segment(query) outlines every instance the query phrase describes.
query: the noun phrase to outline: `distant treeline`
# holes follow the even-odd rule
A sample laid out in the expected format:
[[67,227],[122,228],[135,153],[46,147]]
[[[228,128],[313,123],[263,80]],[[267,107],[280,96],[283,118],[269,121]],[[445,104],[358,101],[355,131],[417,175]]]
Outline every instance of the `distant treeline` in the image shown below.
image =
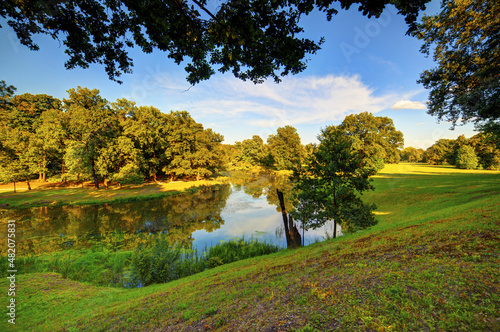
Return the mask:
[[[280,127],[275,134],[268,137],[266,142],[257,135],[232,145],[222,144],[223,136],[197,122],[185,111],[172,111],[165,113],[152,106],[136,106],[134,102],[124,99],[111,102],[100,96],[99,91],[80,87],[68,90],[68,98],[61,100],[45,94],[30,94],[14,95],[15,88],[0,80],[0,183],[24,181],[28,183],[33,179],[63,181],[93,181],[97,189],[100,183],[138,184],[147,179],[156,180],[160,176],[170,179],[202,179],[216,174],[225,167],[245,168],[255,166],[266,166],[281,170],[291,170],[309,162],[309,158],[318,147],[314,144],[301,145],[301,138],[293,126]],[[447,163],[464,168],[498,169],[500,165],[500,152],[492,137],[481,133],[469,139],[462,136],[455,140],[442,139],[425,151],[410,147],[402,149],[404,144],[403,133],[395,129],[392,119],[365,112],[348,116],[336,128],[352,140],[352,149],[363,156],[360,167],[369,167],[379,171],[385,163],[412,162]]]
[[189,177],[199,179],[217,173],[224,163],[221,143],[224,137],[210,129],[205,129],[190,116],[188,112],[182,111],[163,113],[157,108],[149,106],[138,106],[124,98],[112,103],[100,96],[99,91],[80,87],[68,90],[68,99],[61,100],[45,94],[33,95],[29,93],[13,96],[13,91],[7,94],[4,83],[0,117],[0,177],[3,182],[24,181],[28,182],[37,176],[42,182],[49,176],[56,177],[63,181],[68,180],[93,180],[97,189],[100,180],[106,183],[111,180],[120,183],[141,183],[148,177],[155,179],[159,175],[167,175],[171,179],[182,177]]
[[480,168],[490,170],[496,170],[500,169],[500,149],[498,149],[498,142],[496,137],[491,134],[481,132],[468,139],[463,135],[454,140],[452,139],[440,139],[434,144],[426,150],[407,147],[400,152],[402,161],[413,162],[424,162],[433,165],[449,164],[464,169],[473,169]]

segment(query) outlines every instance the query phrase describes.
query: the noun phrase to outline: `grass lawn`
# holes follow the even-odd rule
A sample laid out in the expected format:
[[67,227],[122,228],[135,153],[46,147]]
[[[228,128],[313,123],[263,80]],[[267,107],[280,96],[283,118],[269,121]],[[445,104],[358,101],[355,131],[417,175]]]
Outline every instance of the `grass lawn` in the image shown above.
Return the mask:
[[[488,171],[466,171],[444,166],[400,164],[386,166],[374,179],[375,191],[364,195],[365,199],[378,205],[377,217],[379,224],[366,230],[296,250],[284,250],[277,253],[228,264],[165,284],[154,285],[138,289],[121,289],[95,286],[65,279],[54,273],[25,274],[16,277],[16,330],[25,331],[332,331],[500,331],[500,173]],[[8,331],[7,315],[0,323],[0,330]],[[8,290],[8,279],[1,278],[0,288]],[[3,306],[9,304],[4,291]]]
[[38,206],[57,205],[98,204],[102,203],[119,202],[156,198],[173,195],[193,187],[207,186],[224,183],[224,177],[217,180],[205,180],[182,182],[183,181],[171,182],[146,183],[141,185],[128,185],[121,188],[114,186],[109,189],[102,188],[98,190],[92,187],[75,186],[70,188],[48,187],[38,184],[35,188],[29,191],[23,187],[14,194],[12,184],[1,186],[0,197],[0,206],[22,208]]

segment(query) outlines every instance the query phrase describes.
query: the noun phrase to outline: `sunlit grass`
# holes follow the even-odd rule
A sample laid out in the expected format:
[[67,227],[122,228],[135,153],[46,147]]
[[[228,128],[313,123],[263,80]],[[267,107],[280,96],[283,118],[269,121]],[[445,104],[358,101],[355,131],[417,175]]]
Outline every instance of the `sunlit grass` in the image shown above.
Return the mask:
[[[500,331],[499,309],[500,300],[500,173],[487,171],[464,171],[448,167],[409,164],[387,165],[374,180],[376,191],[363,195],[366,200],[377,204],[379,224],[369,229],[296,250],[284,250],[274,254],[223,265],[186,278],[163,284],[128,290],[94,286],[64,279],[59,274],[43,273],[20,275],[16,281],[18,285],[16,327],[20,330],[59,331],[121,331],[128,330],[189,331],[195,330],[216,331],[316,331]],[[0,282],[1,289],[8,289],[5,277]],[[2,320],[0,329],[5,330],[7,322]]]

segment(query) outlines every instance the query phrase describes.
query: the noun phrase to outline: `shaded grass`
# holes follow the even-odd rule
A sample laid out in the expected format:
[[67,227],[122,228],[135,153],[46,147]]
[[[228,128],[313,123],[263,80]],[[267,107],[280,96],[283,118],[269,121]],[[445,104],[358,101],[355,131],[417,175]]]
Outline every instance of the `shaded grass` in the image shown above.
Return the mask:
[[15,193],[11,192],[4,192],[0,193],[0,206],[12,208],[26,208],[39,206],[56,205],[81,205],[111,203],[120,203],[154,199],[171,196],[187,191],[193,190],[197,187],[214,185],[223,183],[225,180],[222,178],[218,180],[206,180],[183,182],[161,183],[147,183],[140,185],[123,186],[122,188],[102,189],[76,187],[72,188],[49,188],[39,187],[30,191],[23,191]]
[[[64,279],[57,273],[21,275],[18,282],[16,327],[22,330],[59,331],[79,330],[102,331],[294,331],[496,331],[500,330],[500,256],[500,174],[493,172],[470,172],[446,168],[402,164],[388,166],[375,179],[376,191],[364,197],[379,206],[378,225],[344,237],[295,250],[285,250],[266,256],[231,263],[165,284],[129,290],[93,286]],[[7,281],[2,279],[0,287],[6,289]],[[5,320],[0,323],[0,329],[6,324]]]

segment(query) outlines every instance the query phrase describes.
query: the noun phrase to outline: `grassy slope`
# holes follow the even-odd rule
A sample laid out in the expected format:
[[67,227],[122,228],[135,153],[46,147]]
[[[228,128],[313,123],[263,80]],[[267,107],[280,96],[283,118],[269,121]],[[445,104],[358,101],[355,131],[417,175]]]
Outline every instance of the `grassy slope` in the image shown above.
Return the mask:
[[97,190],[92,187],[57,188],[40,186],[30,191],[26,190],[15,193],[11,191],[5,192],[0,192],[0,206],[6,204],[10,207],[18,207],[23,208],[37,206],[53,205],[57,204],[64,205],[89,204],[95,204],[153,198],[174,195],[193,187],[213,185],[222,183],[224,179],[220,180],[204,180],[184,182],[161,183],[147,183],[140,185],[131,185],[121,188],[115,187],[108,189],[101,188]]
[[[98,287],[62,279],[58,274],[35,274],[20,276],[18,280],[16,327],[20,330],[56,331],[61,330],[121,331],[134,330],[161,331],[287,331],[295,329],[305,331],[338,329],[342,331],[366,330],[371,331],[441,330],[454,331],[500,331],[500,240],[500,174],[491,172],[462,171],[447,167],[402,164],[387,166],[375,179],[376,191],[366,195],[366,199],[377,204],[379,224],[371,229],[297,250],[287,250],[271,255],[230,264],[166,284],[131,290]],[[0,288],[7,289],[7,284],[4,278],[0,283]],[[0,323],[0,331],[6,324],[5,316]]]

